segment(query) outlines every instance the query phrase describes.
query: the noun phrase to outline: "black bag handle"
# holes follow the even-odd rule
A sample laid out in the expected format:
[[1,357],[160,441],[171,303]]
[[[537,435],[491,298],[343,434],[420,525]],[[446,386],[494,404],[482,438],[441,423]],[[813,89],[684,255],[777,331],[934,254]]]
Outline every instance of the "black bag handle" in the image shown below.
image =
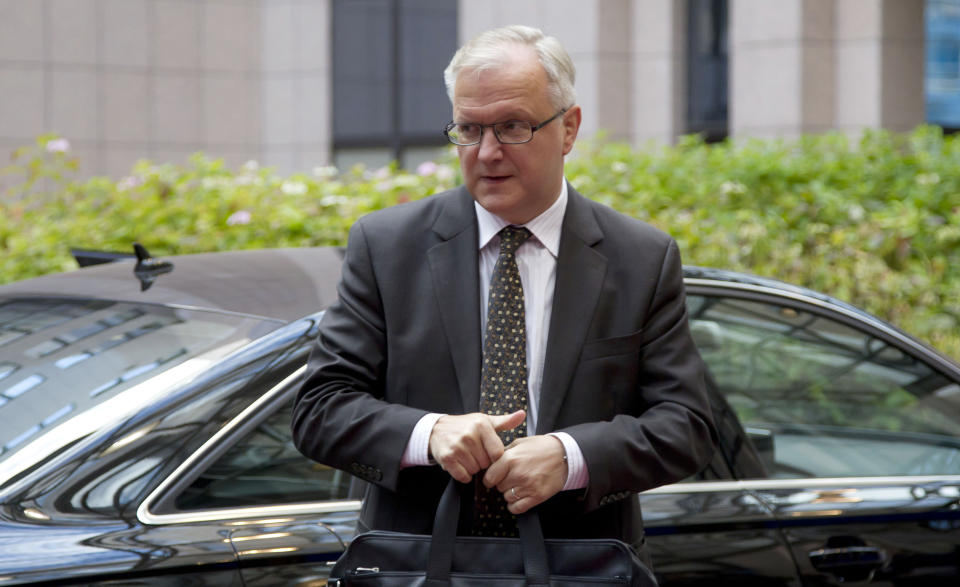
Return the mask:
[[[425,585],[429,587],[446,587],[450,585],[450,577],[456,533],[461,503],[460,490],[456,481],[451,479],[440,500],[434,523]],[[518,516],[518,526],[527,586],[549,586],[549,568],[546,547],[538,514],[532,510]]]

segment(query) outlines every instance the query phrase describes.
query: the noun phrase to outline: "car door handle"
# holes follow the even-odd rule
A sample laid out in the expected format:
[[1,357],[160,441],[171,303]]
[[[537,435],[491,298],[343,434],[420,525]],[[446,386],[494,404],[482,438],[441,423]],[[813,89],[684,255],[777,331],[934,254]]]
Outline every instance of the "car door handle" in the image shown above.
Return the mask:
[[866,546],[847,546],[843,547],[831,547],[814,550],[808,553],[813,566],[819,571],[829,573],[847,580],[864,580],[883,565],[887,557],[885,552],[878,548]]

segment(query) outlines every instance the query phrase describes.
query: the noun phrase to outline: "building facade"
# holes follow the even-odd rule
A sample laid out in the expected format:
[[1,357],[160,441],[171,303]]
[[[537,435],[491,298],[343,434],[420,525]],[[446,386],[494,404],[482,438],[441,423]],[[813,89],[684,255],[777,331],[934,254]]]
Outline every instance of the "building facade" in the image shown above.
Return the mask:
[[288,173],[331,163],[344,168],[360,161],[374,168],[395,159],[408,168],[435,156],[444,145],[440,130],[451,116],[440,72],[459,43],[488,28],[513,23],[535,25],[562,39],[577,65],[577,97],[584,111],[582,137],[602,131],[612,140],[671,142],[685,133],[701,133],[710,140],[745,136],[788,137],[837,129],[854,134],[866,128],[907,130],[927,120],[953,128],[960,126],[960,0],[320,0],[0,0],[0,151],[9,152],[48,131],[65,136],[82,162],[82,173],[123,177],[138,158],[180,163],[199,150],[235,166],[252,159]]

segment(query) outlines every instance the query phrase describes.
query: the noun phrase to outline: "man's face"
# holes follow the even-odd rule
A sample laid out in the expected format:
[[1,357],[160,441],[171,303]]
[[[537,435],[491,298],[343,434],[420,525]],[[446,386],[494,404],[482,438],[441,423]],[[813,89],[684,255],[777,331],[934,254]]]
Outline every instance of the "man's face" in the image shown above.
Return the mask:
[[[536,132],[530,142],[523,144],[500,144],[491,128],[484,128],[480,144],[458,147],[462,173],[467,187],[477,202],[487,210],[513,224],[524,224],[551,206],[560,192],[563,179],[563,158],[572,148],[580,122],[580,109],[575,106]],[[532,49],[519,47],[515,57],[500,67],[481,71],[465,70],[458,77],[454,89],[453,120],[458,123],[488,124],[513,120],[529,121],[534,126],[556,114],[557,110],[550,102],[547,87],[547,76]]]

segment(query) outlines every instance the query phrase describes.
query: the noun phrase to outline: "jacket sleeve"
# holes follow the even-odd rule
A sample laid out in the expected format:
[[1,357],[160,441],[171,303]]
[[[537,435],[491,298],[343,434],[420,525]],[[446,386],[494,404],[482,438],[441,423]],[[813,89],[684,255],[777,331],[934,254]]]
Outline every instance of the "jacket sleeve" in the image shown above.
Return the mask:
[[564,428],[576,441],[582,450],[589,474],[589,484],[583,497],[587,511],[651,488],[675,482],[695,473],[708,463],[712,456],[717,437],[706,392],[705,367],[691,337],[686,309],[680,254],[675,242],[670,238],[664,250],[659,274],[651,300],[644,317],[640,347],[636,405],[643,406],[637,413],[620,413],[608,421],[584,423]]
[[387,354],[387,333],[382,298],[363,223],[359,221],[351,229],[336,302],[323,315],[318,336],[311,353],[306,377],[295,401],[292,423],[293,441],[305,456],[392,490],[396,490],[402,455],[414,427],[425,411],[384,401],[384,384]]

